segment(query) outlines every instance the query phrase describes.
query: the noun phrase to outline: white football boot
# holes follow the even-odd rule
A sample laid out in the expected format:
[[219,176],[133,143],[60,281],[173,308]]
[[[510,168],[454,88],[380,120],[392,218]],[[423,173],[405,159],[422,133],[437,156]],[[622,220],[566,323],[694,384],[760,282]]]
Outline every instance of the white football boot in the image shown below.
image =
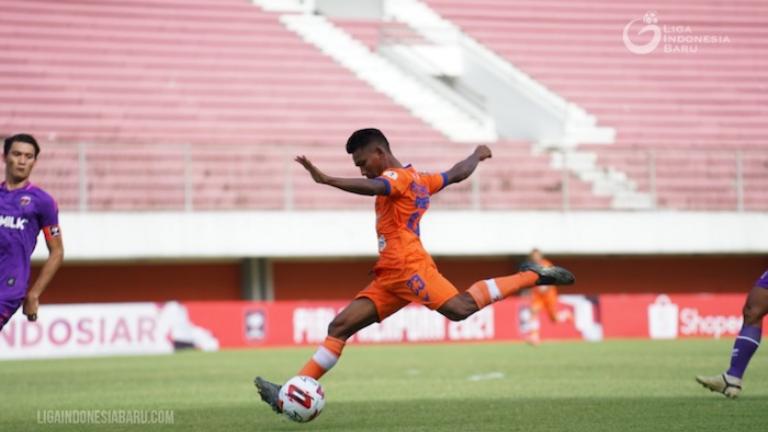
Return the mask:
[[742,379],[728,375],[724,373],[720,375],[710,376],[697,376],[696,381],[711,391],[721,393],[727,397],[734,399],[738,397],[742,389]]

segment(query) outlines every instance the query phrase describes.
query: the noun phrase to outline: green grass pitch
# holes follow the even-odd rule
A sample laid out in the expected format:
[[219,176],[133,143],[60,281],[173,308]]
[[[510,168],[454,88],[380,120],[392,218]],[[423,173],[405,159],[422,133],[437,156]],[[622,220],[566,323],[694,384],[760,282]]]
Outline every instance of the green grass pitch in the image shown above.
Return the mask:
[[[314,350],[308,348],[228,351],[213,353],[190,352],[167,356],[0,362],[0,431],[86,431],[90,430],[161,431],[559,431],[764,431],[768,426],[768,357],[758,351],[750,367],[743,396],[736,402],[706,391],[693,381],[695,373],[720,373],[728,360],[731,340],[667,341],[551,342],[535,348],[517,343],[504,344],[349,346],[337,367],[322,380],[328,400],[324,411],[312,424],[296,424],[273,414],[258,398],[251,380],[256,373],[278,381],[292,376]],[[173,410],[174,425],[87,425],[38,424],[37,410],[103,410]]]

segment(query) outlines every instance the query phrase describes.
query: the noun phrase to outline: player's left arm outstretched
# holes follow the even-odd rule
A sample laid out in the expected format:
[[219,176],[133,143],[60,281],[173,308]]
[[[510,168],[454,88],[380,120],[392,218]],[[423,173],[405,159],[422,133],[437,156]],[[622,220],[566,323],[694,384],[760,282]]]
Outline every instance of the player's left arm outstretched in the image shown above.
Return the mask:
[[61,265],[63,260],[64,251],[62,238],[58,230],[58,225],[52,228],[56,230],[52,235],[46,230],[46,244],[49,251],[49,255],[38,276],[34,284],[29,290],[23,304],[23,314],[26,315],[29,321],[36,321],[40,295],[41,295],[53,278],[55,274]]
[[387,185],[383,182],[377,179],[361,178],[346,178],[329,176],[316,167],[306,156],[296,156],[295,161],[301,164],[310,174],[315,182],[332,186],[343,190],[349,192],[362,195],[385,195],[387,192]]
[[489,147],[485,145],[479,145],[469,157],[457,163],[450,169],[444,173],[445,184],[442,186],[444,188],[451,184],[458,183],[469,177],[475,170],[480,162],[492,157],[492,153]]

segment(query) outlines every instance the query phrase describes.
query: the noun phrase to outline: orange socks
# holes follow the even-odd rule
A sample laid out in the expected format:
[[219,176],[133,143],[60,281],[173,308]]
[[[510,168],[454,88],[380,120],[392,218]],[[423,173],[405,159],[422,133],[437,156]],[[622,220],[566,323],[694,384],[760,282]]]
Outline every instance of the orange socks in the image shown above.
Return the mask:
[[297,374],[311,377],[317,380],[321,377],[336,364],[341,354],[346,342],[343,340],[328,336],[322,344],[318,348],[313,356]]
[[508,276],[479,281],[473,284],[467,291],[473,298],[480,309],[492,303],[503,299],[513,294],[522,289],[534,286],[539,277],[534,271],[524,271]]

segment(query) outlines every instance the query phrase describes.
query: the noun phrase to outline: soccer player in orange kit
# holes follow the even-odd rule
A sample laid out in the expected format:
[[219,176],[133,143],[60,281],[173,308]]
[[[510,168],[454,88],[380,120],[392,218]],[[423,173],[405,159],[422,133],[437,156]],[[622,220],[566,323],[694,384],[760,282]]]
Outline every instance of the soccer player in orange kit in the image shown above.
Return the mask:
[[[411,302],[420,303],[454,321],[463,320],[488,305],[512,295],[522,289],[540,285],[566,285],[574,283],[574,276],[568,271],[557,266],[545,267],[533,262],[524,263],[516,274],[478,281],[462,294],[440,273],[431,257],[424,249],[420,240],[419,221],[430,206],[430,196],[450,185],[462,181],[470,176],[480,162],[491,157],[491,150],[485,145],[478,146],[472,154],[444,173],[419,173],[411,165],[403,166],[393,154],[385,135],[377,129],[362,129],[353,133],[347,141],[346,150],[365,178],[341,178],[329,176],[316,167],[304,156],[297,156],[296,161],[306,169],[317,183],[329,185],[356,194],[375,196],[376,228],[378,238],[379,258],[373,270],[375,277],[329,325],[327,338],[298,374],[318,379],[335,365],[341,355],[347,339],[360,330],[391,315]],[[278,400],[279,386],[257,376],[255,383],[263,400],[279,413],[281,409]]]
[[[538,316],[542,309],[546,311],[551,321],[557,323],[561,323],[566,321],[571,318],[570,311],[566,310],[557,311],[558,297],[558,292],[556,286],[552,285],[541,285],[531,288],[531,321],[534,327],[525,336],[527,342],[533,345],[538,345],[540,342],[540,336],[538,322]],[[545,258],[539,249],[533,249],[527,259],[543,267],[553,267],[552,262]]]

